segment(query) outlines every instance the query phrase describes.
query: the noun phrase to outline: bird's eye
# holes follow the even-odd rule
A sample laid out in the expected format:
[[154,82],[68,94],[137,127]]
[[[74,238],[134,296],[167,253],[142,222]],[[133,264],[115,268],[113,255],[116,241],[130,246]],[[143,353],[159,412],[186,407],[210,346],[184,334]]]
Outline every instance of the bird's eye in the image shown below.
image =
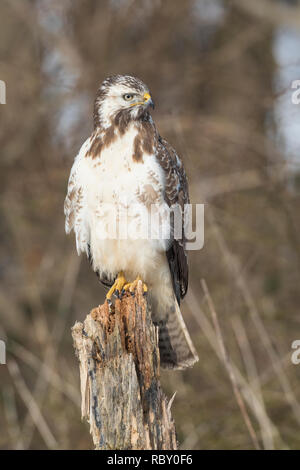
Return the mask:
[[132,94],[124,94],[123,96],[124,100],[129,101],[131,101],[133,99],[134,95]]

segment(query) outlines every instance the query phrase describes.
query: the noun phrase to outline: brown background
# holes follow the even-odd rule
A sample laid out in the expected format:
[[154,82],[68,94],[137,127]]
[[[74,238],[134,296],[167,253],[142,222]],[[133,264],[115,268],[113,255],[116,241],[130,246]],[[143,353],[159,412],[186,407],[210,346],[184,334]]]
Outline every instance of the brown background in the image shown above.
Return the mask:
[[[90,0],[56,1],[2,0],[0,4],[0,77],[7,85],[7,104],[0,107],[0,192],[0,338],[7,341],[7,365],[0,366],[0,448],[47,448],[82,449],[92,447],[87,425],[80,420],[78,365],[73,353],[70,327],[103,300],[104,292],[86,259],[77,257],[73,237],[65,237],[63,205],[69,171],[79,147],[91,131],[93,98],[101,81],[112,73],[128,73],[138,76],[148,84],[156,103],[153,115],[160,132],[182,154],[189,179],[192,202],[205,202],[205,247],[190,253],[190,289],[182,308],[201,360],[193,369],[182,372],[162,372],[162,380],[169,397],[177,390],[173,408],[181,449],[252,449],[257,444],[262,448],[300,448],[300,416],[299,367],[291,363],[291,342],[300,338],[299,308],[300,298],[299,280],[300,260],[299,229],[299,164],[288,166],[275,109],[281,92],[276,85],[278,65],[274,51],[274,40],[279,28],[300,30],[300,9],[298,2],[256,1],[152,0]],[[220,325],[221,333],[217,335],[201,279],[205,279]],[[225,361],[219,346],[220,334],[230,357]],[[234,394],[229,373],[234,375],[236,389]]]

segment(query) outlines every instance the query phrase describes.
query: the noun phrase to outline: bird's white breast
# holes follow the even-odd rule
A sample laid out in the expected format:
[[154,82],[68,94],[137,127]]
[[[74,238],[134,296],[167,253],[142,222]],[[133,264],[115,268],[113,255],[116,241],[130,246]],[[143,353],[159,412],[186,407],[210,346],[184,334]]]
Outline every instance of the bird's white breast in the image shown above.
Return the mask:
[[[125,266],[132,266],[132,272],[146,276],[149,269],[153,269],[155,264],[155,252],[160,253],[166,249],[166,239],[141,239],[145,218],[149,213],[151,201],[163,211],[168,209],[163,197],[164,183],[164,174],[155,156],[144,152],[140,161],[135,161],[134,156],[135,152],[134,143],[138,130],[134,125],[130,125],[124,135],[118,137],[100,152],[99,157],[92,158],[85,155],[91,143],[87,143],[82,152],[78,168],[78,178],[85,194],[86,216],[90,234],[90,248],[93,259],[94,269],[113,275]],[[125,239],[116,231],[114,206],[127,211],[127,230]],[[168,224],[160,218],[157,222],[158,227],[152,227],[152,233],[168,232]]]
[[95,194],[101,202],[112,203],[132,203],[136,198],[136,192],[144,186],[149,180],[149,171],[153,171],[159,182],[157,189],[163,185],[163,176],[154,155],[150,155],[144,156],[142,163],[138,163],[133,160],[134,150],[134,140],[138,131],[131,125],[127,132],[122,136],[117,137],[109,146],[103,149],[100,156],[92,161],[88,162],[90,170],[93,174],[93,184],[89,186],[90,203],[92,206],[95,202]]

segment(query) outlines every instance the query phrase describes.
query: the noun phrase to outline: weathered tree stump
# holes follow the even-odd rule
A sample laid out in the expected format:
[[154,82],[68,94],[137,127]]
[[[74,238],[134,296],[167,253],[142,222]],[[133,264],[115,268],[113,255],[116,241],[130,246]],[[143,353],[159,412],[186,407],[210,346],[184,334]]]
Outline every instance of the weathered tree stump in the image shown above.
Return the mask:
[[96,449],[148,449],[177,449],[175,426],[170,410],[170,406],[160,386],[159,379],[160,362],[158,344],[158,328],[153,325],[147,298],[143,295],[141,282],[139,282],[135,295],[127,294],[120,299],[116,299],[114,305],[109,306],[107,302],[90,312],[83,323],[77,322],[72,329],[75,349],[79,360],[82,403],[82,417],[87,419]]

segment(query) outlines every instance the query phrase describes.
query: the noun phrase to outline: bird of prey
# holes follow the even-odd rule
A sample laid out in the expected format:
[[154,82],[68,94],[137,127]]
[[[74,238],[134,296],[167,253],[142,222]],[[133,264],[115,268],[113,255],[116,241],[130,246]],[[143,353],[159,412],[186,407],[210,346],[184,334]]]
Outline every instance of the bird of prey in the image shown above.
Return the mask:
[[[184,206],[189,203],[188,184],[182,161],[168,142],[160,136],[150,114],[150,109],[154,104],[148,88],[140,79],[127,75],[114,75],[104,80],[97,92],[94,107],[94,131],[84,143],[75,159],[70,174],[64,208],[66,220],[65,227],[68,234],[74,229],[78,254],[85,252],[100,280],[109,289],[106,296],[109,302],[114,294],[120,295],[127,291],[133,293],[139,280],[142,280],[144,290],[150,298],[153,322],[158,326],[161,367],[173,369],[182,369],[194,364],[198,357],[180,311],[180,300],[186,295],[188,284],[188,267],[185,246],[185,232],[186,222],[182,216],[182,236],[176,239],[173,235],[172,217],[167,217],[168,212],[175,205],[184,211]],[[109,209],[116,206],[126,209],[130,230],[125,238],[118,233],[114,237],[106,236],[114,225],[117,212]],[[158,217],[151,218],[151,236],[135,236],[142,231],[145,216],[156,212]]]

